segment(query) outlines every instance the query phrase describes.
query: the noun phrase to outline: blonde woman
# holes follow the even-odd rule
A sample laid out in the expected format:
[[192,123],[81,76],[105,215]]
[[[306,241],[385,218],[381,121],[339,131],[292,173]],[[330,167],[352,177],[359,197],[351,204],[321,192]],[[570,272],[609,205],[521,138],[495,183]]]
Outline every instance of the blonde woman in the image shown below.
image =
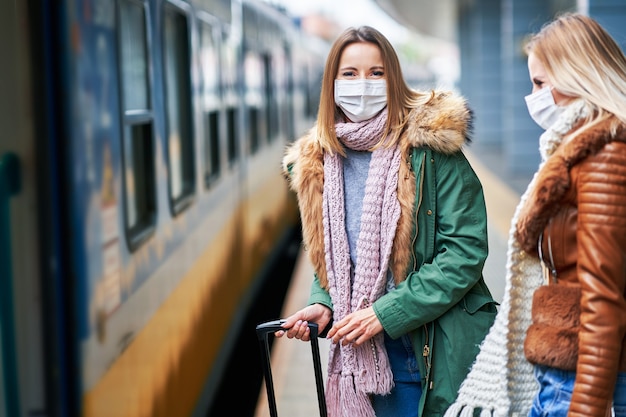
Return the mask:
[[513,220],[509,246],[507,294],[497,318],[457,399],[446,415],[455,415],[462,409],[483,408],[497,415],[603,417],[607,415],[626,416],[626,62],[626,58],[611,36],[592,18],[578,14],[567,14],[556,19],[531,38],[527,46],[529,73],[533,92],[525,98],[530,115],[545,131],[539,139],[542,163],[523,197]]

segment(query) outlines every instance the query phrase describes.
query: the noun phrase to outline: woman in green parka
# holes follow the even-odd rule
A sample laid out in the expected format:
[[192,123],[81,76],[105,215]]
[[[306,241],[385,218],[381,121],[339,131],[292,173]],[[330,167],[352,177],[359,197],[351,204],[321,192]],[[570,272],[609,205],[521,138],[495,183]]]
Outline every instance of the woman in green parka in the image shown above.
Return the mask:
[[276,336],[310,340],[308,322],[315,322],[331,341],[326,390],[329,417],[441,416],[453,401],[496,314],[496,304],[482,278],[482,269],[488,253],[486,212],[481,184],[462,151],[468,141],[472,115],[464,99],[446,91],[419,92],[409,88],[404,80],[395,50],[379,31],[367,26],[345,30],[332,45],[325,65],[317,123],[314,128],[287,148],[282,167],[297,195],[302,222],[304,245],[315,272],[308,306],[289,316]]

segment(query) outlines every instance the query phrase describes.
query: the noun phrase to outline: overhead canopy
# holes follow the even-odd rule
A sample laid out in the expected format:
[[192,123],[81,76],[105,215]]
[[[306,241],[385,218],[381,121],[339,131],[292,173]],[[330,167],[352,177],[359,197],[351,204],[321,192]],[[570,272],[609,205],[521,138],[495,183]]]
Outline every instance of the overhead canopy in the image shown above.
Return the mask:
[[422,34],[442,39],[451,42],[456,42],[456,26],[457,0],[374,0],[387,14],[404,26],[411,28]]

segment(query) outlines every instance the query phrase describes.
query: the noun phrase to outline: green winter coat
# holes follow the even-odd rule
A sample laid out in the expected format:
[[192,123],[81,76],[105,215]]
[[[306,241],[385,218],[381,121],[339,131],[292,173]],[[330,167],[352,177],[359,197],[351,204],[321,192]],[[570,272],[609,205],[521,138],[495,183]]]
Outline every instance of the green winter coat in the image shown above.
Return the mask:
[[[462,151],[470,124],[470,115],[463,99],[441,92],[430,104],[411,113],[411,121],[401,137],[401,146],[406,155],[399,174],[406,182],[399,185],[398,194],[402,210],[390,266],[398,283],[396,288],[373,303],[373,308],[385,331],[394,339],[409,333],[419,365],[423,389],[419,416],[441,416],[453,401],[479,350],[479,345],[495,320],[496,304],[482,278],[482,270],[488,251],[486,208],[481,184]],[[293,144],[283,161],[285,172],[291,172],[291,186],[298,194],[305,243],[316,272],[311,291],[309,303],[320,303],[332,309],[332,303],[325,280],[325,264],[323,260],[323,237],[318,236],[320,216],[316,211],[317,201],[320,156],[314,144],[313,132]]]

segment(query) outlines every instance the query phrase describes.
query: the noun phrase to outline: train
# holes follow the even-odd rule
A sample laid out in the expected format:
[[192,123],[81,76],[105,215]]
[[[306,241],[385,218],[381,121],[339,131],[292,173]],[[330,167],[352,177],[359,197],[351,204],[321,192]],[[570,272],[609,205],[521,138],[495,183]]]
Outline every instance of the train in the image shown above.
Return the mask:
[[0,416],[13,417],[179,417],[203,415],[216,391],[242,320],[272,262],[298,237],[299,221],[297,205],[279,166],[285,146],[314,123],[327,44],[303,32],[295,20],[273,5],[255,0],[29,0],[0,3],[0,28],[3,45],[0,153]]

